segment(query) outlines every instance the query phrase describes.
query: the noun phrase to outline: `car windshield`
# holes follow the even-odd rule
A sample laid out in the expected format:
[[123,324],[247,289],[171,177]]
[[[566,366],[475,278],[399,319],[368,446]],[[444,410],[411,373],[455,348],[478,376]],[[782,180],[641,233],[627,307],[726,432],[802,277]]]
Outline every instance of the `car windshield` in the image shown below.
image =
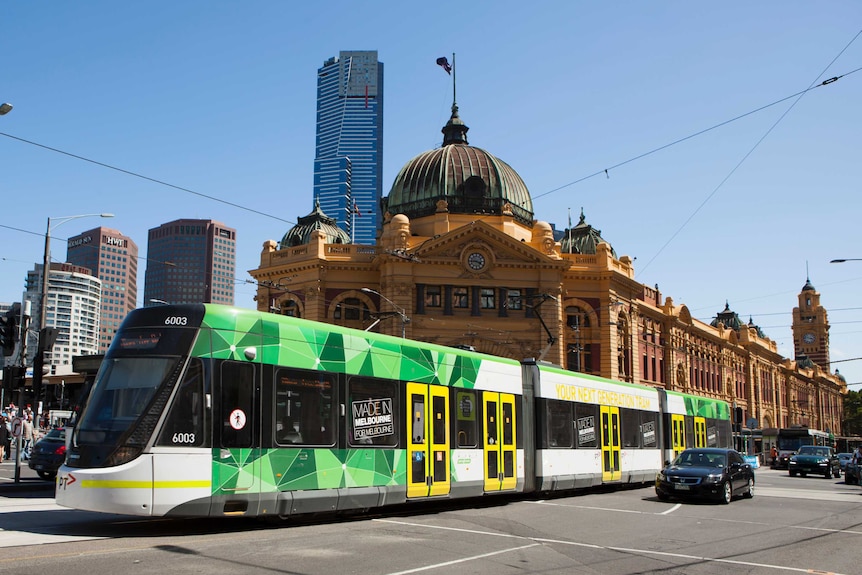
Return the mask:
[[726,466],[726,459],[723,453],[696,451],[690,450],[684,452],[677,457],[673,464],[682,467],[690,467],[694,466],[701,467],[716,467],[718,468]]
[[801,455],[811,455],[823,457],[829,457],[829,450],[828,448],[812,446],[801,446],[798,453]]
[[65,440],[65,428],[56,428],[51,430],[43,437],[47,439],[52,439]]

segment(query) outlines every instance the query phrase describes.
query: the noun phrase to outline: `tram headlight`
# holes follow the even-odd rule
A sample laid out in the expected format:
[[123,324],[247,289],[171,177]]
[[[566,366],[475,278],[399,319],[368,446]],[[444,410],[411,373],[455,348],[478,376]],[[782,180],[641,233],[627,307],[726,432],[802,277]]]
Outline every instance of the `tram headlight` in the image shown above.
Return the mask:
[[130,446],[122,446],[115,450],[107,459],[105,463],[105,467],[111,467],[123,464],[133,460],[141,454],[143,448]]

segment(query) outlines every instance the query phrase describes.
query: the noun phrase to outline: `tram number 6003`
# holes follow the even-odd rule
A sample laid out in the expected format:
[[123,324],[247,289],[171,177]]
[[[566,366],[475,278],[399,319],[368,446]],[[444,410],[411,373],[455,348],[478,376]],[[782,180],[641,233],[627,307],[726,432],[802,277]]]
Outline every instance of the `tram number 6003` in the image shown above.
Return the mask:
[[175,433],[172,438],[172,442],[175,444],[195,444],[195,433]]
[[184,316],[170,316],[165,319],[165,325],[187,325],[188,318]]

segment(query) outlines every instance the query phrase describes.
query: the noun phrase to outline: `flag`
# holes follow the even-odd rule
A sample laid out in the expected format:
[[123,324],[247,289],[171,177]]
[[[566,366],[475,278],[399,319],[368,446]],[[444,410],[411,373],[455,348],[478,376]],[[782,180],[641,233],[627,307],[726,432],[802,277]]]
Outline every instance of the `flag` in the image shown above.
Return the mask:
[[441,66],[447,73],[451,75],[451,72],[452,68],[448,61],[446,57],[439,57],[436,61],[437,65]]
[[354,204],[353,209],[355,214],[361,217],[361,212],[358,207],[358,206],[355,201]]

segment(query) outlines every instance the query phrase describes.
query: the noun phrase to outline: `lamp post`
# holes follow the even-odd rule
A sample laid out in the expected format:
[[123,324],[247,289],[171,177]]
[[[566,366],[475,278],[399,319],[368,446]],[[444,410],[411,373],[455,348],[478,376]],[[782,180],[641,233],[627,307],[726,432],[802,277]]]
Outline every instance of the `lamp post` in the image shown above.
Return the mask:
[[[48,289],[48,282],[50,263],[50,238],[51,230],[71,220],[87,217],[93,217],[97,216],[105,218],[115,217],[112,213],[102,213],[100,214],[86,214],[54,218],[48,217],[44,245],[44,252],[40,304],[40,330],[46,327],[46,313]],[[55,222],[52,227],[52,222]]]
[[370,288],[364,287],[360,290],[366,293],[375,294],[389,303],[394,308],[396,313],[400,316],[402,323],[402,338],[406,338],[406,324],[410,322],[410,318],[406,314],[405,309],[397,305],[391,300],[382,294]]
[[862,261],[862,258],[844,258],[840,259],[836,259],[830,260],[830,263],[844,263],[850,261]]
[[13,105],[9,103],[2,103],[4,104],[0,104],[0,115],[5,115],[13,109]]

